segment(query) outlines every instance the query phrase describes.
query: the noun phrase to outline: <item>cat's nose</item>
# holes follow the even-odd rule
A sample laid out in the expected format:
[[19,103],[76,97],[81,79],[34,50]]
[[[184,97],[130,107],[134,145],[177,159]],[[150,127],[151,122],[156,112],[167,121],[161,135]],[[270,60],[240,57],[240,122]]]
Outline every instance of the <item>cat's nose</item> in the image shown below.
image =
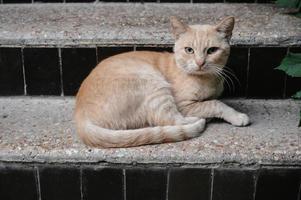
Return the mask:
[[202,60],[197,60],[196,63],[199,67],[202,67],[204,65],[205,61],[206,60],[200,59]]

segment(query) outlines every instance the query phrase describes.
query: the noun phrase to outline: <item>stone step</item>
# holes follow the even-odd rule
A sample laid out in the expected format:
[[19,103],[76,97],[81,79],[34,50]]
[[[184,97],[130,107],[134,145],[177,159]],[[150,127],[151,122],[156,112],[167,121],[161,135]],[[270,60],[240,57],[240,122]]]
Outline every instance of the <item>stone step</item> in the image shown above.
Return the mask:
[[113,149],[92,149],[83,145],[76,135],[72,118],[74,103],[74,98],[34,97],[1,97],[0,102],[0,182],[1,189],[0,199],[72,199],[76,200],[91,199],[99,199],[99,194],[104,199],[125,200],[155,199],[162,200],[189,200],[202,199],[206,200],[243,199],[265,200],[270,199],[284,199],[299,200],[300,195],[301,167],[301,129],[297,128],[298,118],[298,113],[301,103],[290,100],[250,100],[246,99],[228,100],[226,102],[239,110],[246,112],[251,117],[252,123],[249,127],[234,127],[223,122],[210,122],[205,131],[198,138],[176,143],[152,145],[140,147]]
[[[288,52],[301,52],[301,19],[290,16],[282,13],[287,10],[278,8],[272,5],[242,4],[163,4],[103,3],[87,4],[56,4],[0,5],[0,74],[4,75],[0,79],[0,95],[75,95],[80,84],[97,63],[107,57],[127,51],[140,50],[163,51],[172,51],[172,45],[173,41],[168,27],[168,19],[170,15],[177,15],[192,23],[210,23],[215,22],[227,15],[234,15],[238,19],[232,42],[233,46],[227,67],[234,73],[238,80],[233,75],[229,75],[234,83],[228,80],[230,86],[226,86],[224,96],[231,97],[266,98],[288,98],[300,89],[301,78],[286,77],[284,73],[274,69]],[[113,17],[111,13],[116,13]]]
[[96,163],[100,162],[122,164],[182,164],[180,163],[207,165],[229,163],[234,163],[245,166],[254,164],[263,165],[301,165],[301,128],[297,128],[301,102],[289,100],[251,100],[245,99],[225,100],[225,102],[237,109],[246,113],[250,116],[252,123],[249,127],[235,127],[224,122],[212,122],[208,124],[206,130],[197,138],[182,142],[129,148],[111,149],[92,149],[83,145],[76,135],[72,118],[74,103],[74,98],[34,97],[1,97],[0,102],[0,161],[6,162],[51,163]]
[[180,17],[186,22],[193,24],[211,24],[215,23],[225,16],[236,16],[236,24],[231,45],[244,46],[301,46],[301,19],[285,14],[288,10],[269,4],[176,4],[169,3],[163,4],[149,3],[151,4],[119,3],[101,3],[91,4],[85,3],[83,4],[5,4],[0,6],[0,45],[12,47],[53,46],[59,47],[74,46],[88,47],[103,46],[146,45],[157,45],[170,46],[174,43],[169,30],[169,17],[173,15]]
[[276,1],[274,0],[112,0],[64,0],[0,0],[0,4],[2,3],[6,4],[11,3],[89,3],[108,2],[121,2],[126,3],[130,2],[141,3],[234,3],[232,2],[239,3],[273,3]]

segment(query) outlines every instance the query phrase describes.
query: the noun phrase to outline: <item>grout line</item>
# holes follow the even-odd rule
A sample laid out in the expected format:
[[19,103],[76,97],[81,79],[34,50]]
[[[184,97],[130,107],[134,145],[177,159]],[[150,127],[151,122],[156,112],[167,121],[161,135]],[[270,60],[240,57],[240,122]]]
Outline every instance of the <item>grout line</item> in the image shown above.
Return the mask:
[[80,178],[79,176],[80,180],[80,188],[81,200],[84,200],[83,185],[83,171],[81,166],[80,168]]
[[251,48],[248,48],[248,52],[247,63],[247,69],[246,84],[245,91],[245,95],[246,99],[248,97],[249,87],[249,81],[250,67],[250,54]]
[[25,68],[24,57],[24,47],[22,47],[21,50],[21,59],[22,69],[23,77],[24,91],[24,95],[27,95],[27,91],[26,76]]
[[60,82],[61,92],[61,96],[64,96],[64,89],[63,84],[64,86],[63,81],[63,74],[62,59],[61,48],[58,48],[58,54],[59,62],[60,76]]
[[37,199],[40,200],[41,200],[41,191],[40,182],[39,169],[36,165],[34,168],[35,168],[35,175],[36,179],[37,193]]
[[96,61],[96,65],[99,63],[98,58],[98,49],[96,45],[95,49]]
[[213,198],[213,193],[214,179],[214,168],[212,168],[211,171],[211,180],[210,195],[210,200],[214,199]]
[[124,200],[126,200],[126,171],[127,170],[123,169],[123,190]]
[[260,171],[256,170],[256,174],[255,172],[253,179],[254,179],[254,189],[253,196],[253,200],[255,200],[256,196],[257,189],[257,185],[259,174]]
[[170,174],[170,169],[168,169],[167,173],[167,177],[166,190],[166,200],[170,199],[169,198],[169,188]]
[[300,200],[301,198],[301,179],[300,182],[299,189],[298,193],[297,200]]

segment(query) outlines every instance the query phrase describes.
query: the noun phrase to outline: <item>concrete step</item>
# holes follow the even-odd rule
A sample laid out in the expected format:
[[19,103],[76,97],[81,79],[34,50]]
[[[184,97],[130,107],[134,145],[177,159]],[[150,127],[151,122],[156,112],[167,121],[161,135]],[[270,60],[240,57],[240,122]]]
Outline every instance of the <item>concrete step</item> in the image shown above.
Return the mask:
[[108,2],[121,2],[126,3],[130,2],[141,3],[147,3],[151,2],[158,3],[167,3],[165,2],[172,3],[234,3],[232,2],[241,3],[273,3],[276,1],[274,0],[112,0],[63,0],[0,0],[0,3],[5,3],[3,4],[12,3],[73,3],[71,2],[80,3],[85,3],[90,2],[88,3]]
[[232,45],[247,46],[301,46],[301,19],[283,13],[288,9],[279,8],[271,4],[216,4],[212,3],[208,4],[174,4],[170,3],[162,4],[151,3],[147,4],[121,3],[97,3],[93,4],[85,3],[83,4],[5,4],[0,6],[0,45],[12,47],[53,46],[63,47],[70,46],[80,46],[82,47],[136,45],[157,45],[170,46],[174,43],[169,30],[169,17],[173,15],[180,17],[185,21],[191,24],[211,24],[215,23],[222,18],[230,15],[236,17],[236,24],[232,41]]
[[248,114],[253,122],[249,127],[235,127],[224,122],[212,122],[208,124],[206,130],[197,138],[183,142],[145,146],[132,148],[108,149],[92,149],[82,144],[75,132],[72,117],[74,102],[74,98],[32,97],[1,97],[0,102],[0,162],[45,163],[83,163],[126,164],[132,165],[141,164],[161,164],[165,165],[188,164],[207,166],[233,163],[242,166],[256,165],[299,166],[301,162],[301,128],[297,127],[301,102],[289,100],[250,100],[246,99],[224,100],[230,105]]

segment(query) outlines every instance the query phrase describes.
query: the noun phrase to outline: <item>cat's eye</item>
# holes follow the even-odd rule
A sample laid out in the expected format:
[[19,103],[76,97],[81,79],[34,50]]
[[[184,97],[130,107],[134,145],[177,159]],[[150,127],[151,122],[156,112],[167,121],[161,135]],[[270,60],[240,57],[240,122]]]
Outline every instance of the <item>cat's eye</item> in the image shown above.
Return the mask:
[[211,47],[207,50],[207,54],[211,54],[215,52],[220,48],[217,47]]
[[188,54],[193,54],[194,52],[193,48],[189,47],[185,47],[185,52]]

